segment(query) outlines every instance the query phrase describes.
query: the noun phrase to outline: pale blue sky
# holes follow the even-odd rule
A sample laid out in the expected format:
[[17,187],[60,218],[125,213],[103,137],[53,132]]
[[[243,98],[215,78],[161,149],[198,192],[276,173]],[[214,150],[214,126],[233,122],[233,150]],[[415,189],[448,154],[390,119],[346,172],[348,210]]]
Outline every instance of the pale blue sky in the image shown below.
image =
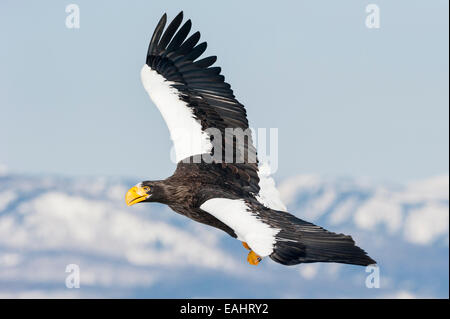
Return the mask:
[[[165,12],[172,18],[182,9],[193,22],[193,30],[201,31],[203,40],[208,41],[207,55],[218,55],[218,63],[237,97],[247,107],[251,127],[279,128],[279,167],[276,177],[281,178],[296,174],[311,173],[338,176],[365,176],[375,180],[407,181],[447,173],[449,156],[448,57],[448,1],[309,1],[222,1],[71,1],[79,5],[81,13],[81,28],[77,30],[65,28],[65,7],[70,1],[1,1],[0,7],[0,162],[14,172],[40,174],[132,176],[144,179],[162,178],[170,175],[175,166],[169,159],[170,141],[165,124],[140,83],[139,72],[144,62],[149,39],[160,16]],[[378,4],[381,11],[381,29],[365,28],[365,6],[370,3]]]

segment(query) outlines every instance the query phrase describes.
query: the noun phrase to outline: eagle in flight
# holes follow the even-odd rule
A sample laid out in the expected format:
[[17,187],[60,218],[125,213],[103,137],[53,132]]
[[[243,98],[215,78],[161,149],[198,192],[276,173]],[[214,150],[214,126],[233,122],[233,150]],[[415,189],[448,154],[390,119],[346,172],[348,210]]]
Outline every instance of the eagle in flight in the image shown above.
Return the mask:
[[126,203],[130,206],[140,202],[159,202],[167,205],[173,210],[198,222],[218,228],[241,241],[244,247],[249,250],[247,260],[252,265],[256,265],[266,256],[281,264],[288,265],[317,262],[332,262],[359,265],[376,264],[361,248],[357,247],[350,236],[333,233],[311,223],[302,220],[287,212],[280,198],[273,181],[263,164],[259,168],[255,148],[250,134],[241,139],[229,133],[234,130],[249,131],[245,108],[235,97],[230,85],[225,80],[220,67],[214,66],[216,55],[199,59],[206,49],[206,42],[199,43],[200,33],[196,32],[188,37],[192,22],[188,20],[181,26],[184,15],[181,11],[165,29],[167,17],[165,13],[157,25],[150,42],[145,63],[141,71],[142,84],[161,113],[169,129],[174,146],[177,165],[174,174],[165,180],[140,182],[126,193]]

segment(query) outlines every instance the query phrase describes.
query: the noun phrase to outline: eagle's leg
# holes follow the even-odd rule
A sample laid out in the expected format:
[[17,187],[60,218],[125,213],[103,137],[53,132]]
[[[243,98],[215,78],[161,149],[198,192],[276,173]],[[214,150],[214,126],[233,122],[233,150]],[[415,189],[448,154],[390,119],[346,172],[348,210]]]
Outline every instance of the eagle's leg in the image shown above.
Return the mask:
[[251,265],[258,265],[262,258],[253,251],[251,249],[246,242],[242,242],[242,244],[246,249],[250,251],[248,255],[247,260]]
[[261,257],[255,253],[255,252],[251,250],[248,255],[247,260],[251,265],[258,265],[261,260]]

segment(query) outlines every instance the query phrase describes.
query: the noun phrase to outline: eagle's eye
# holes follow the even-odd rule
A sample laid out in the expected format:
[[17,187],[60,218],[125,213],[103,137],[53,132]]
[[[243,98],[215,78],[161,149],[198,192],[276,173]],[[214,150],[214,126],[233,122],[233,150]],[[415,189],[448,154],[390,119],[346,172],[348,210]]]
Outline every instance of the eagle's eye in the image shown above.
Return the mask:
[[150,191],[150,187],[148,186],[144,186],[143,189],[145,192],[149,192]]

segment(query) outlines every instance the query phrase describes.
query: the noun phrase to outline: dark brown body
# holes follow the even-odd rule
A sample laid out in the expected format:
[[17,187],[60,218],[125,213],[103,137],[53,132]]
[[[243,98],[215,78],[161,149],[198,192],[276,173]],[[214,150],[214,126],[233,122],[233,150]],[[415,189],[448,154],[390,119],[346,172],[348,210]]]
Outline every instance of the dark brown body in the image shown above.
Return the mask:
[[209,164],[204,163],[179,163],[176,170],[173,175],[163,181],[156,182],[152,182],[155,187],[161,188],[159,193],[164,195],[150,200],[167,204],[172,210],[193,220],[223,230],[231,236],[236,238],[236,234],[232,229],[210,214],[200,209],[200,205],[210,198],[228,198],[232,199],[245,198],[254,198],[248,180],[243,180],[238,173],[238,169],[217,164]]

